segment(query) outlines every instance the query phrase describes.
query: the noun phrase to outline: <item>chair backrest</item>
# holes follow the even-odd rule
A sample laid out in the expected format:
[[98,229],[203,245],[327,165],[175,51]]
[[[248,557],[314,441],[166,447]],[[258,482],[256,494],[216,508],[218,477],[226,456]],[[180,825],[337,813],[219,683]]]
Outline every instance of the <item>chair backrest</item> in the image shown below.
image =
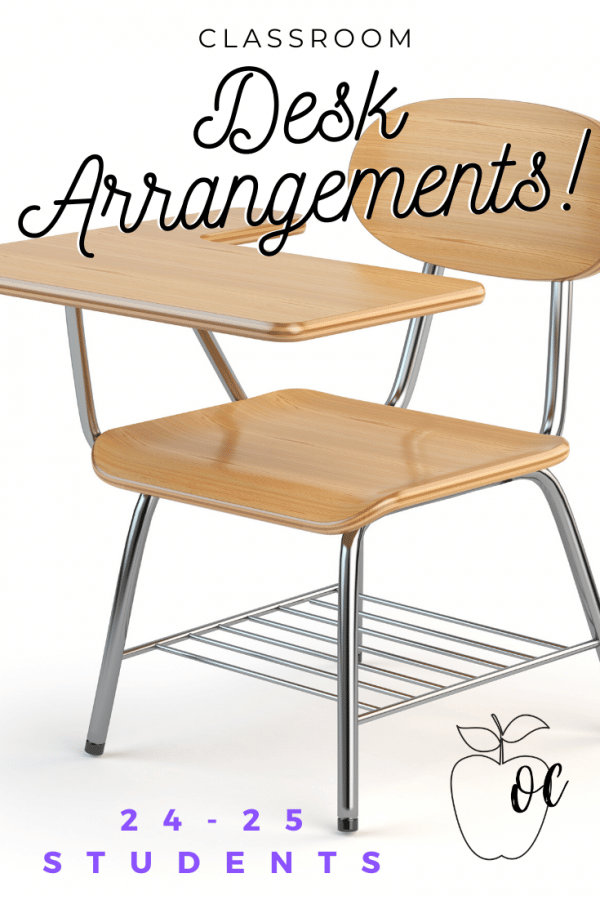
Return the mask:
[[[450,99],[417,102],[387,115],[389,132],[404,113],[409,113],[399,134],[391,140],[382,136],[377,121],[361,136],[351,159],[350,184],[355,170],[375,169],[380,178],[365,174],[355,194],[352,205],[363,225],[382,242],[411,257],[467,272],[530,280],[563,281],[589,276],[600,270],[600,124],[593,119],[556,108],[521,102],[474,99]],[[410,206],[421,178],[421,188],[412,212],[402,217]],[[515,193],[516,184],[528,181]],[[432,166],[425,180],[420,177]]]

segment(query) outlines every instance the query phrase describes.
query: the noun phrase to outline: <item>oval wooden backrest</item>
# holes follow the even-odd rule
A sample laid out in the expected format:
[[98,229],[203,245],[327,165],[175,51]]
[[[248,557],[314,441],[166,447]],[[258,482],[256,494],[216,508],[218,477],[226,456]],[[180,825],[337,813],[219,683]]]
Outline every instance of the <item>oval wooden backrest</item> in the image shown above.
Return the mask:
[[[560,281],[586,277],[600,270],[600,123],[585,116],[550,107],[521,102],[474,99],[448,99],[414,103],[388,114],[388,133],[393,131],[403,112],[409,113],[399,136],[390,140],[381,136],[379,122],[375,122],[360,139],[352,156],[349,179],[355,170],[372,168],[382,173],[391,166],[401,168],[406,179],[400,198],[396,197],[396,212],[406,211],[420,176],[429,166],[444,166],[448,175],[436,189],[420,196],[420,208],[426,213],[442,207],[457,164],[478,163],[482,170],[481,184],[473,205],[482,209],[498,169],[489,163],[500,160],[505,143],[511,146],[507,158],[518,163],[504,169],[497,197],[498,208],[507,202],[515,185],[523,179],[533,180],[539,191],[525,185],[518,195],[525,206],[537,205],[544,196],[541,178],[531,176],[535,154],[541,151],[547,156],[541,170],[551,189],[548,202],[536,211],[525,211],[514,205],[506,211],[475,214],[469,210],[469,199],[477,173],[472,168],[463,172],[447,215],[424,216],[415,211],[403,218],[394,217],[392,209],[399,177],[392,173],[382,183],[370,220],[363,217],[369,206],[374,179],[366,174],[352,202],[361,223],[383,243],[409,256],[446,267],[474,273],[523,279]],[[573,194],[567,193],[586,130],[590,132]],[[423,184],[427,188],[444,174],[436,169]]]

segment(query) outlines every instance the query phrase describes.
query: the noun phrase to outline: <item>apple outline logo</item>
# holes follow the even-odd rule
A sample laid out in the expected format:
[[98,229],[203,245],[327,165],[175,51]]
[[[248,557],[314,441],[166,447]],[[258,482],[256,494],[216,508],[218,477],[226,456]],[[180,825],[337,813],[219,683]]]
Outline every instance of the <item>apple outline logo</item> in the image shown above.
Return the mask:
[[[497,715],[491,714],[496,728],[456,726],[462,740],[472,749],[479,752],[462,758],[453,766],[450,777],[451,799],[457,823],[464,841],[474,855],[486,860],[522,858],[537,841],[550,806],[557,806],[569,781],[564,785],[557,799],[552,801],[552,778],[555,771],[560,775],[563,767],[558,763],[551,766],[536,756],[520,756],[505,758],[505,745],[518,743],[535,731],[550,728],[540,717],[526,714],[515,716],[503,730]],[[496,806],[495,817],[483,818],[481,804],[484,794],[492,808]],[[485,791],[473,791],[473,783],[478,780]],[[498,759],[484,754],[499,750]],[[522,775],[528,771],[529,783],[524,785]],[[493,763],[498,768],[492,772],[490,767]],[[520,794],[526,798],[525,802],[520,802]],[[496,852],[499,844],[504,852]]]

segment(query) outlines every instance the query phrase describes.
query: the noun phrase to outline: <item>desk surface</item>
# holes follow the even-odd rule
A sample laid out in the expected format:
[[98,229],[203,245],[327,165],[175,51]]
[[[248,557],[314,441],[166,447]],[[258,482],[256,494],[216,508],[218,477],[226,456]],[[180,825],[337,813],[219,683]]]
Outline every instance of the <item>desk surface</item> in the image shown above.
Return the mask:
[[114,227],[88,231],[85,247],[95,255],[91,260],[79,254],[74,233],[0,245],[0,293],[133,317],[273,341],[298,341],[477,304],[485,297],[482,285],[471,281],[283,253],[267,259],[255,250],[222,243],[201,239],[201,233],[180,228],[168,233],[160,230],[155,222],[144,222],[134,233],[124,234]]

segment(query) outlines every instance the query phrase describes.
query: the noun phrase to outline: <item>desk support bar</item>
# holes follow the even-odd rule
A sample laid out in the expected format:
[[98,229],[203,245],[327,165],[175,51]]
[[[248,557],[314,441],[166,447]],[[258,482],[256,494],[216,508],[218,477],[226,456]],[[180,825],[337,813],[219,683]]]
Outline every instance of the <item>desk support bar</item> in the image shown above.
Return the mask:
[[236,377],[215,337],[211,332],[194,328],[194,333],[201,344],[218,377],[231,400],[236,401],[248,398]]
[[[432,321],[432,314],[410,320],[400,361],[394,382],[388,398],[385,405],[397,406],[407,409],[417,381]],[[444,275],[444,268],[426,262],[423,267],[423,274]]]
[[77,308],[65,306],[68,336],[72,367],[78,408],[81,425],[86,439],[91,447],[101,432],[97,421],[92,390],[85,335],[82,310]]

